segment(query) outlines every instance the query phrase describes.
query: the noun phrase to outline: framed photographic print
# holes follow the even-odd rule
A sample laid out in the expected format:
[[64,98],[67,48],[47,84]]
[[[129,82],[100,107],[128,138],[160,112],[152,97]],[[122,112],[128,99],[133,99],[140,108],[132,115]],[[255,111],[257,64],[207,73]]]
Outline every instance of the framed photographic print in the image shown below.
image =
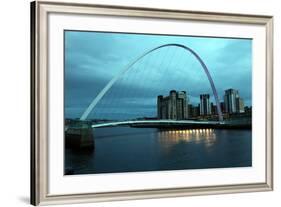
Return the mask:
[[32,205],[47,204],[73,203],[199,195],[241,192],[268,191],[273,189],[273,136],[272,132],[273,96],[273,54],[273,16],[234,14],[112,6],[36,1],[31,4],[31,178],[31,201]]

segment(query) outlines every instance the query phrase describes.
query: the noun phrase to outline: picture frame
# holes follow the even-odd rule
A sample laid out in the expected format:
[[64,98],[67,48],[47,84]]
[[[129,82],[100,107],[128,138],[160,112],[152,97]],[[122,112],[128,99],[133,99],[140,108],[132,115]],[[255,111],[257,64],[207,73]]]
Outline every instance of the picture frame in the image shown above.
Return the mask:
[[[273,190],[273,16],[238,14],[178,10],[169,10],[165,9],[100,5],[68,3],[40,1],[31,2],[31,205],[38,205],[76,203],[109,201],[122,200],[156,198],[200,195],[268,191]],[[52,95],[51,89],[50,70],[53,66],[51,56],[53,50],[49,49],[54,43],[50,28],[54,22],[51,20],[50,15],[59,15],[64,16],[74,22],[70,15],[83,16],[89,18],[96,16],[116,18],[155,20],[161,20],[165,25],[165,21],[170,21],[171,25],[180,22],[198,22],[206,25],[216,23],[226,25],[241,25],[247,27],[258,26],[265,38],[264,43],[263,59],[265,64],[261,66],[265,75],[263,80],[265,84],[261,86],[264,90],[264,101],[260,105],[264,111],[264,121],[260,123],[264,129],[263,139],[264,143],[263,166],[264,171],[260,172],[264,179],[250,182],[245,181],[240,183],[216,184],[212,184],[193,186],[181,186],[167,187],[155,186],[155,188],[129,188],[125,190],[102,190],[93,192],[89,190],[82,192],[71,193],[67,192],[63,193],[64,183],[55,178],[52,172],[53,154],[53,138],[59,139],[63,139],[56,130],[50,130],[52,123],[49,117],[56,117],[55,111],[52,111],[51,100],[55,99]],[[56,192],[57,185],[52,182],[58,182],[60,186],[60,190]],[[173,171],[169,175],[173,176]],[[63,71],[63,67],[59,68]]]

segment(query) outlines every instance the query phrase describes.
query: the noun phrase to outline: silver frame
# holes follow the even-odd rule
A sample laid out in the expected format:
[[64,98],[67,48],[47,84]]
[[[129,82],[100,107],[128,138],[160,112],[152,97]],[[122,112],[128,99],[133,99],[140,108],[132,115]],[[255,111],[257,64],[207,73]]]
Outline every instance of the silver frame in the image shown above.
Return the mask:
[[[252,15],[221,13],[216,13],[196,11],[172,10],[149,8],[130,7],[86,4],[47,2],[39,0],[31,3],[31,204],[35,205],[58,204],[109,201],[120,200],[154,198],[184,196],[214,194],[246,192],[268,191],[273,190],[273,16]],[[48,13],[69,13],[93,15],[106,15],[132,17],[155,18],[182,20],[192,20],[210,22],[219,22],[262,25],[266,30],[266,101],[265,105],[266,109],[266,177],[264,183],[212,186],[159,189],[98,193],[55,195],[48,194],[48,135],[48,60]]]

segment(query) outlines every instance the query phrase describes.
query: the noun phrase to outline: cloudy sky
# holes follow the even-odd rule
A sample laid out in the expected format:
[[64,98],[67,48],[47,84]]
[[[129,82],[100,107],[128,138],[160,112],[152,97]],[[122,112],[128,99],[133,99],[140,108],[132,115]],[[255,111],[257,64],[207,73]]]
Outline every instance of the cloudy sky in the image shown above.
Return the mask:
[[[251,105],[252,49],[252,41],[248,39],[242,39],[178,36],[151,35],[93,32],[65,31],[65,118],[79,118],[90,103],[112,78],[121,70],[145,52],[160,45],[172,43],[182,44],[193,49],[203,60],[208,68],[216,86],[220,100],[223,100],[224,89],[233,88],[239,90],[240,97],[244,99],[246,105]],[[112,118],[117,119],[150,116],[156,116],[156,103],[158,95],[167,95],[171,89],[187,91],[189,102],[195,105],[199,103],[199,95],[207,93],[211,95],[211,101],[214,102],[212,91],[207,78],[200,64],[192,54],[179,47],[164,47],[147,55],[131,67],[129,71],[119,79],[97,105],[88,118]]]

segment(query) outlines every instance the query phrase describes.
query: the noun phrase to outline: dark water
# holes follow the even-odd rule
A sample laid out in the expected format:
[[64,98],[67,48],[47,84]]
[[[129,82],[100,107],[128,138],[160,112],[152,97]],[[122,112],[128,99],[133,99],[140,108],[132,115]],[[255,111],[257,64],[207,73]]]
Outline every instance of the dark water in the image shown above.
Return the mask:
[[156,171],[163,170],[195,169],[214,168],[239,167],[252,166],[252,135],[251,130],[221,130],[223,129],[171,130],[163,131],[156,129],[121,127],[114,127],[112,128],[102,128],[94,130],[95,140],[95,150],[92,154],[86,153],[76,152],[69,150],[65,150],[65,169],[71,169],[73,174],[111,173],[116,172]]

